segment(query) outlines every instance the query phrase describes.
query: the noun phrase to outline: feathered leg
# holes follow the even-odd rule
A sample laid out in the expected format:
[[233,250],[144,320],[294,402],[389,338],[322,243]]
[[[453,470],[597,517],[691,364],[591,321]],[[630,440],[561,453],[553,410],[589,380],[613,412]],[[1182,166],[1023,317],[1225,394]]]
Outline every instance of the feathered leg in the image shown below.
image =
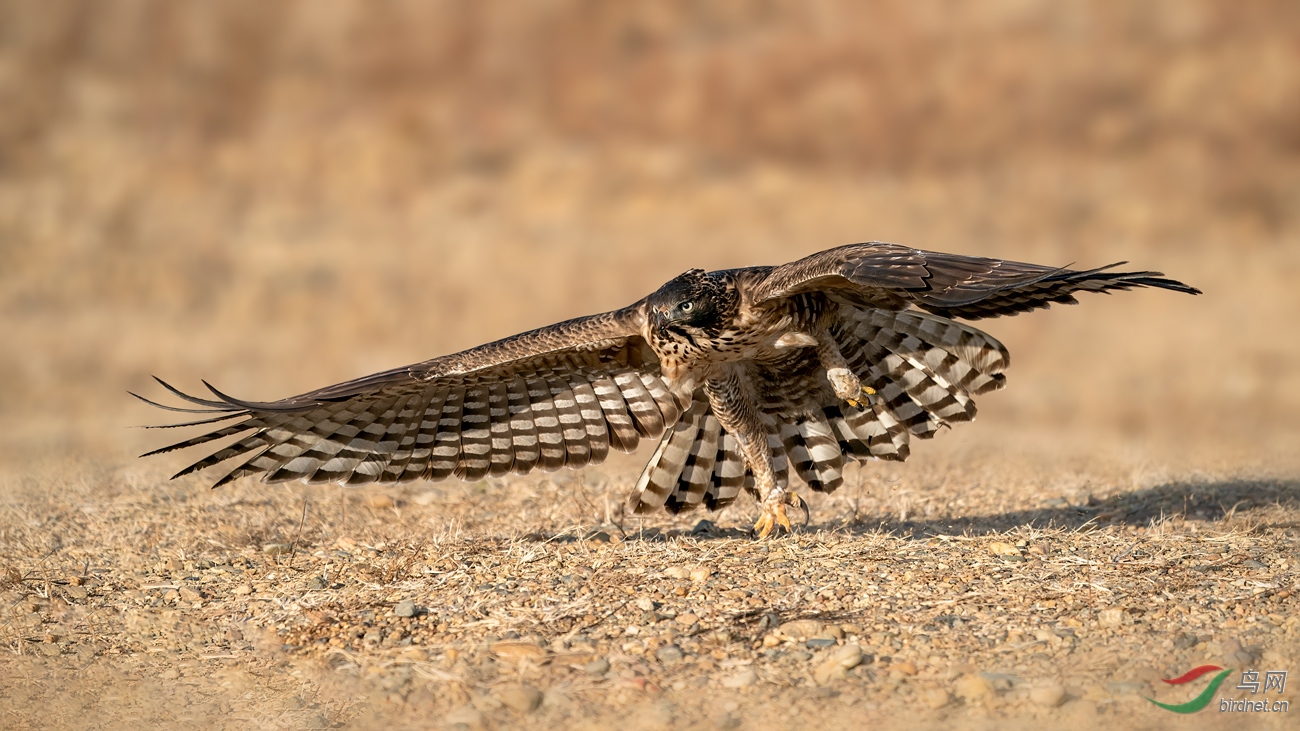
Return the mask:
[[802,500],[785,489],[786,479],[779,479],[777,474],[786,475],[785,471],[776,469],[773,460],[773,450],[783,450],[779,437],[775,432],[775,428],[764,420],[757,407],[758,401],[752,390],[752,381],[733,369],[705,382],[705,389],[713,412],[724,429],[736,437],[743,457],[754,477],[763,512],[753,528],[760,539],[766,538],[779,526],[790,532],[792,527],[786,512],[786,504],[802,505]]
[[870,399],[877,392],[869,386],[864,386],[857,375],[850,369],[848,364],[830,333],[822,329],[817,339],[816,351],[820,361],[827,372],[827,377],[837,396],[859,410],[864,410],[871,403]]

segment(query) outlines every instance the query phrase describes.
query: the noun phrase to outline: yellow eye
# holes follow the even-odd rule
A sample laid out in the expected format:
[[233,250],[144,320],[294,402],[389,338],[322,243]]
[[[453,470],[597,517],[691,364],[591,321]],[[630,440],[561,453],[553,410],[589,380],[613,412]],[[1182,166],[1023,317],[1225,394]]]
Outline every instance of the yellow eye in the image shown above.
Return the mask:
[[693,310],[693,303],[689,302],[683,302],[679,307],[682,312],[689,312]]

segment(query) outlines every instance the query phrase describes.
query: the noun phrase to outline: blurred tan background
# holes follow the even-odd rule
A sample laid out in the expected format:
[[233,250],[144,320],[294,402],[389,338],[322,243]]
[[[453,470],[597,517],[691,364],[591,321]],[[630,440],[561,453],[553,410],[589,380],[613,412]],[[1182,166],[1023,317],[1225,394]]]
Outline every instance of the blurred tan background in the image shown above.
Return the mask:
[[1300,6],[1293,2],[773,2],[234,2],[3,0],[0,15],[0,474],[15,475],[52,460],[124,468],[166,436],[123,428],[159,418],[124,392],[158,393],[151,372],[192,388],[202,376],[236,396],[268,400],[632,301],[683,270],[781,262],[838,244],[879,238],[939,250],[1089,266],[1127,259],[1202,287],[1200,299],[1156,291],[1088,298],[1082,305],[986,324],[1014,353],[1009,390],[985,398],[977,429],[989,440],[1030,433],[1050,444],[1171,445],[1197,464],[1227,455],[1244,467],[1286,458],[1300,440],[1300,293]]

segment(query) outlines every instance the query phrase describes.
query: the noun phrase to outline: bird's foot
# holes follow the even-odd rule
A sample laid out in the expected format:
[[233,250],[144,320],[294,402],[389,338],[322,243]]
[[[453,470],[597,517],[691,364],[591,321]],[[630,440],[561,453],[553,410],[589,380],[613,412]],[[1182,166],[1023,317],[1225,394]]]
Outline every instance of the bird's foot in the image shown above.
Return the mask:
[[864,410],[871,402],[870,397],[875,395],[876,391],[871,387],[862,385],[860,380],[853,372],[846,368],[830,368],[827,372],[827,376],[837,396],[858,410]]
[[857,398],[849,398],[845,399],[847,403],[860,411],[865,411],[868,406],[872,403],[872,398],[877,392],[872,388],[868,386],[861,386],[861,395]]
[[766,539],[779,526],[789,533],[793,533],[793,528],[786,511],[786,505],[792,505],[802,509],[805,517],[804,526],[808,525],[810,516],[807,504],[797,493],[788,492],[775,499],[765,500],[762,505],[762,512],[753,529],[758,539]]

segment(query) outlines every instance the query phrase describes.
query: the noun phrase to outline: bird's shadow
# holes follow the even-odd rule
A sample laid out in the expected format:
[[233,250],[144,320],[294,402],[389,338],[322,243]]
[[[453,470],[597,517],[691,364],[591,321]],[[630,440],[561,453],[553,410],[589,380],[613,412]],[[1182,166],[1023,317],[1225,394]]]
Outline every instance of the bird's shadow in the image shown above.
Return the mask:
[[[1178,481],[1101,498],[1090,498],[1084,504],[1069,504],[1058,498],[1038,507],[993,514],[963,516],[951,515],[919,520],[899,520],[890,516],[860,515],[848,520],[831,515],[802,527],[796,523],[796,532],[833,531],[854,535],[877,534],[918,537],[938,535],[995,535],[1022,528],[1078,530],[1089,526],[1149,526],[1167,519],[1182,519],[1213,525],[1233,519],[1253,520],[1253,526],[1287,530],[1300,529],[1300,520],[1293,511],[1300,509],[1300,480],[1282,479],[1236,479],[1213,481]],[[743,528],[725,528],[714,524],[706,518],[686,533],[699,540],[745,538],[752,534]],[[629,529],[624,540],[663,541],[667,535],[653,527]],[[1282,508],[1281,512],[1261,513],[1272,508]]]
[[987,515],[947,516],[922,520],[893,520],[887,517],[874,523],[861,520],[841,528],[853,533],[884,532],[899,535],[980,535],[1001,534],[1021,527],[1074,530],[1090,526],[1149,526],[1168,519],[1192,520],[1212,524],[1235,518],[1251,521],[1252,515],[1276,507],[1283,511],[1258,515],[1257,526],[1278,529],[1300,529],[1296,514],[1287,512],[1300,508],[1300,481],[1287,479],[1235,479],[1214,481],[1178,481],[1101,498],[1089,498],[1085,504],[1067,504],[1061,499],[1038,507]]

